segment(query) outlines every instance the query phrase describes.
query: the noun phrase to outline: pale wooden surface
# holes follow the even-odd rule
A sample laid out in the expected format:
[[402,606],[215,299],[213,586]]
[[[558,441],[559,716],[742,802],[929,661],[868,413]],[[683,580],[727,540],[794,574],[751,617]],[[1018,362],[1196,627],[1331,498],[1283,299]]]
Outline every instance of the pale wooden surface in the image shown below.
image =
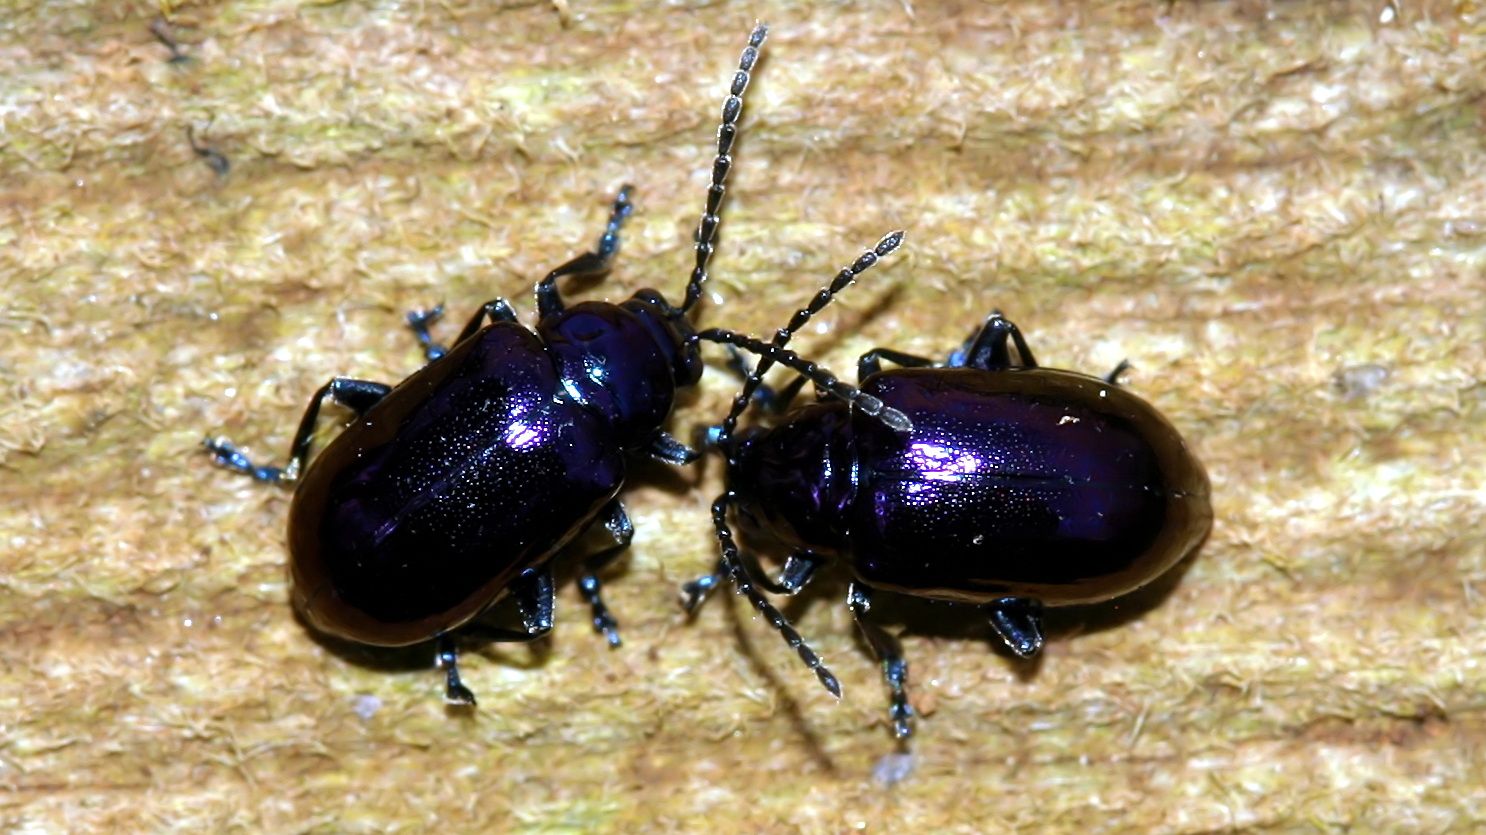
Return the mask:
[[[573,2],[568,27],[548,4],[218,3],[174,10],[191,63],[171,66],[146,29],[157,10],[144,3],[4,4],[0,13],[0,422],[0,629],[0,828],[28,831],[955,831],[1472,830],[1485,824],[1481,582],[1486,565],[1484,18],[1474,2],[1408,4],[1388,23],[1378,3],[895,3],[661,7]],[[195,445],[218,430],[264,454],[281,454],[310,391],[333,373],[395,381],[419,363],[400,313],[442,298],[459,319],[497,293],[529,312],[532,279],[595,237],[613,188],[634,181],[639,205],[618,270],[591,293],[616,298],[648,284],[675,296],[684,281],[721,90],[755,16],[775,27],[749,107],[707,321],[764,333],[882,231],[908,228],[905,253],[854,288],[798,345],[842,371],[873,344],[943,354],[994,305],[1018,320],[1046,364],[1099,372],[1130,356],[1132,385],[1187,431],[1213,476],[1218,525],[1206,547],[1165,597],[1061,617],[1042,664],[1030,673],[920,610],[906,609],[914,700],[923,712],[912,775],[888,788],[872,775],[889,752],[880,684],[834,588],[793,611],[847,687],[837,706],[740,602],[715,603],[690,627],[677,615],[673,588],[713,559],[706,512],[718,472],[650,480],[627,494],[639,530],[628,567],[607,586],[628,644],[611,653],[589,632],[574,589],[562,588],[552,653],[537,664],[523,648],[468,655],[465,680],[483,699],[473,719],[447,715],[421,658],[390,670],[329,652],[293,620],[286,602],[283,530],[288,497],[214,470]],[[717,373],[676,419],[678,434],[718,414],[733,385]],[[1390,372],[1377,389],[1345,397],[1332,375],[1372,363]],[[188,123],[234,164],[220,180],[186,146]]]

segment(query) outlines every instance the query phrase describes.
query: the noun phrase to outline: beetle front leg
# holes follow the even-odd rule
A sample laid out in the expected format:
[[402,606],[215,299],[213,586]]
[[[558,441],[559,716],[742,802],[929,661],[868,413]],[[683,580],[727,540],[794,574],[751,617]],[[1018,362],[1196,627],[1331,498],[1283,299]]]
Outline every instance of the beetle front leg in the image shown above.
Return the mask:
[[848,588],[848,604],[856,622],[874,653],[882,665],[883,675],[890,692],[889,718],[896,738],[907,739],[912,733],[911,721],[914,712],[906,697],[906,683],[908,668],[899,640],[881,627],[866,618],[872,603],[870,590],[859,582],[853,581]]
[[992,628],[1008,649],[1019,658],[1028,659],[1035,657],[1043,647],[1044,639],[1042,628],[1043,605],[1040,601],[1028,598],[1006,597],[986,605]]
[[[826,560],[806,549],[789,554],[778,577],[771,579],[761,574],[755,574],[755,584],[772,594],[793,596],[803,589],[813,578],[817,570]],[[726,578],[726,566],[720,560],[712,573],[684,583],[681,588],[681,605],[688,614],[694,614],[711,594]]]
[[625,185],[620,190],[615,200],[606,228],[594,250],[577,256],[548,273],[538,284],[536,291],[539,317],[544,320],[563,311],[564,304],[556,284],[557,279],[565,277],[589,277],[601,275],[609,270],[614,256],[619,251],[620,241],[619,233],[623,222],[633,211],[633,205],[630,201],[631,186]]
[[675,465],[686,465],[700,457],[700,453],[682,443],[666,432],[658,430],[652,438],[645,451],[652,458],[663,463]]
[[203,445],[219,465],[249,476],[258,481],[275,484],[288,484],[296,481],[309,454],[322,401],[328,395],[341,405],[362,416],[391,391],[391,387],[380,383],[336,376],[320,388],[311,399],[292,443],[289,458],[284,467],[255,466],[247,456],[226,438],[208,437],[203,441]]
[[585,559],[584,570],[578,581],[578,588],[591,607],[593,628],[605,637],[611,648],[618,648],[622,643],[618,630],[618,625],[602,599],[598,572],[629,547],[634,535],[633,525],[622,503],[616,498],[604,510],[603,524],[616,543]]

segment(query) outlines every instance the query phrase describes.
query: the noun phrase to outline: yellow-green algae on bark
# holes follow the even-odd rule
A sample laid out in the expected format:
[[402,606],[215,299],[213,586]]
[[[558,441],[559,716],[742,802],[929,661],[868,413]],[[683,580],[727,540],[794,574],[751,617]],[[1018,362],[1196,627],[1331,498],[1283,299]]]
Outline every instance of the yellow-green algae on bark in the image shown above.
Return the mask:
[[[1486,624],[1486,357],[1486,22],[1472,3],[1281,3],[589,4],[536,3],[0,3],[0,582],[0,828],[15,831],[1080,831],[1471,831],[1486,825]],[[629,562],[607,587],[627,644],[611,653],[592,634],[570,586],[548,657],[501,646],[467,658],[466,679],[483,700],[472,718],[447,715],[423,660],[338,655],[306,635],[286,606],[285,495],[214,470],[195,445],[220,430],[264,456],[280,454],[311,390],[333,373],[396,381],[420,362],[400,312],[443,299],[458,318],[496,294],[528,304],[532,280],[595,237],[612,190],[633,181],[639,203],[618,269],[593,295],[682,286],[723,84],[756,16],[775,28],[748,107],[707,320],[765,333],[882,231],[908,228],[906,252],[864,280],[798,344],[840,370],[874,344],[942,354],[994,305],[1017,319],[1047,364],[1100,372],[1129,356],[1130,383],[1185,431],[1211,470],[1218,523],[1198,558],[1159,595],[1059,617],[1044,660],[1030,673],[990,650],[978,630],[905,608],[918,726],[913,773],[892,787],[872,776],[889,742],[880,683],[834,587],[789,609],[845,682],[846,700],[835,705],[746,607],[723,598],[686,626],[673,603],[675,583],[707,568],[714,552],[705,512],[719,475],[646,476],[627,496],[639,529]],[[722,410],[734,384],[714,373],[675,423],[681,434]],[[147,27],[163,11],[191,60],[173,64]],[[186,126],[233,163],[220,179],[189,148]]]

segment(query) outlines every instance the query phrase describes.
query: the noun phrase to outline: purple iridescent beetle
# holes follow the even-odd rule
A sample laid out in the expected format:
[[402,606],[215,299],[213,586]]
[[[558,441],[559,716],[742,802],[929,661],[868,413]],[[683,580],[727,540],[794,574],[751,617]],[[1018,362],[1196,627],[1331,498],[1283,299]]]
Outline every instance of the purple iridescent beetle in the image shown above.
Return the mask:
[[[1041,652],[1043,607],[1097,603],[1131,592],[1163,574],[1194,549],[1211,527],[1208,476],[1173,425],[1150,405],[1116,383],[1125,363],[1103,378],[1039,367],[1018,328],[997,312],[944,363],[880,347],[859,358],[859,390],[902,414],[912,426],[905,431],[834,398],[785,412],[804,377],[777,395],[759,383],[770,362],[798,359],[784,348],[792,330],[781,331],[771,343],[738,343],[765,357],[747,378],[726,419],[709,436],[728,461],[728,489],[712,506],[722,557],[714,573],[683,585],[682,604],[693,612],[726,576],[763,612],[831,692],[840,696],[839,683],[784,617],[758,591],[795,595],[825,562],[844,560],[852,574],[847,603],[867,642],[881,661],[890,694],[889,720],[898,738],[910,736],[912,712],[905,693],[907,667],[899,641],[867,616],[879,589],[974,608],[1011,652],[1024,659]],[[734,508],[746,536],[787,557],[777,579],[762,577],[741,557],[727,520]],[[738,418],[755,395],[778,416],[771,426],[734,433]],[[883,360],[903,367],[883,371]]]

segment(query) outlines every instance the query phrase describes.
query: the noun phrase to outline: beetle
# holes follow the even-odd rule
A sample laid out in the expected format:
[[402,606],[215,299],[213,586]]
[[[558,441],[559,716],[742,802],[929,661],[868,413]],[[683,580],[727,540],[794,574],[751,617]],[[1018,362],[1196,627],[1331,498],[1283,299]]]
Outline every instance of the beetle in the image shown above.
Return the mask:
[[[557,288],[558,279],[606,274],[620,245],[620,226],[632,210],[629,186],[621,189],[597,246],[554,269],[535,286],[539,318],[535,331],[522,326],[504,298],[484,304],[447,351],[433,341],[428,330],[443,308],[409,313],[408,321],[430,362],[397,386],[336,376],[320,388],[309,402],[284,467],[259,467],[225,438],[207,438],[204,445],[219,464],[263,482],[295,486],[288,523],[293,605],[316,631],[354,642],[385,647],[436,641],[436,660],[446,673],[445,701],[459,706],[476,703],[458,673],[456,636],[529,641],[549,633],[554,615],[551,558],[592,525],[602,525],[614,543],[585,559],[578,586],[591,608],[593,626],[615,647],[621,643],[615,620],[603,602],[598,572],[630,544],[634,527],[617,494],[624,481],[627,457],[638,453],[679,465],[697,454],[662,430],[679,388],[696,384],[703,370],[688,313],[700,298],[717,228],[743,96],[768,30],[760,24],[751,33],[725,100],[704,214],[697,230],[695,264],[679,308],[647,288],[620,304],[590,301],[567,307]],[[321,403],[327,395],[357,416],[306,468]],[[476,620],[496,599],[513,597],[522,622],[519,630],[498,629]]]
[[[944,362],[879,347],[859,357],[859,390],[906,417],[907,428],[875,418],[836,398],[788,411],[772,425],[736,432],[737,421],[758,390],[776,413],[783,412],[804,378],[777,395],[761,385],[760,377],[774,359],[798,359],[784,348],[792,333],[781,329],[772,343],[734,342],[764,357],[745,381],[724,421],[710,432],[710,441],[727,459],[727,488],[711,508],[722,557],[713,573],[682,585],[682,604],[693,613],[725,576],[767,617],[831,692],[840,697],[840,684],[783,616],[759,593],[797,594],[826,562],[843,560],[852,574],[846,604],[882,668],[890,699],[889,720],[897,739],[911,736],[913,711],[906,696],[908,666],[898,639],[868,617],[876,592],[887,592],[940,601],[983,617],[1011,654],[1027,660],[1041,652],[1043,608],[1097,603],[1129,593],[1165,573],[1195,548],[1212,526],[1209,483],[1204,469],[1173,425],[1147,402],[1117,384],[1126,362],[1103,378],[1038,366],[1018,327],[997,311]],[[774,544],[787,555],[777,578],[761,577],[739,551],[727,519],[733,508],[745,535]]]
[[[577,585],[590,606],[593,625],[616,648],[621,642],[616,622],[601,598],[600,570],[629,546],[634,528],[618,496],[629,456],[646,455],[673,464],[686,464],[698,455],[662,430],[679,388],[696,384],[702,372],[699,343],[747,339],[718,328],[698,334],[687,319],[706,281],[745,90],[768,31],[761,23],[752,31],[725,100],[706,204],[696,235],[696,260],[680,307],[672,307],[656,290],[640,290],[624,303],[586,302],[566,307],[556,287],[557,279],[605,274],[618,248],[620,226],[631,211],[630,188],[621,189],[598,246],[549,272],[536,286],[539,320],[534,331],[519,324],[512,308],[503,298],[484,304],[447,351],[428,332],[442,308],[412,312],[407,318],[430,363],[395,387],[364,380],[334,377],[312,396],[283,467],[261,467],[225,438],[207,438],[204,445],[218,463],[261,482],[295,486],[288,522],[293,605],[315,631],[356,643],[393,647],[435,641],[435,658],[446,674],[445,699],[451,705],[473,706],[476,699],[458,675],[458,638],[531,642],[552,630],[554,604],[553,558],[591,526],[603,526],[614,543],[585,559]],[[357,416],[313,461],[308,458],[321,404],[327,395]],[[805,315],[813,314],[903,239],[897,232],[853,263],[830,293],[819,293]],[[791,367],[870,412],[882,413],[882,405],[798,360]],[[483,618],[494,603],[511,597],[520,616],[520,629],[497,628]]]

